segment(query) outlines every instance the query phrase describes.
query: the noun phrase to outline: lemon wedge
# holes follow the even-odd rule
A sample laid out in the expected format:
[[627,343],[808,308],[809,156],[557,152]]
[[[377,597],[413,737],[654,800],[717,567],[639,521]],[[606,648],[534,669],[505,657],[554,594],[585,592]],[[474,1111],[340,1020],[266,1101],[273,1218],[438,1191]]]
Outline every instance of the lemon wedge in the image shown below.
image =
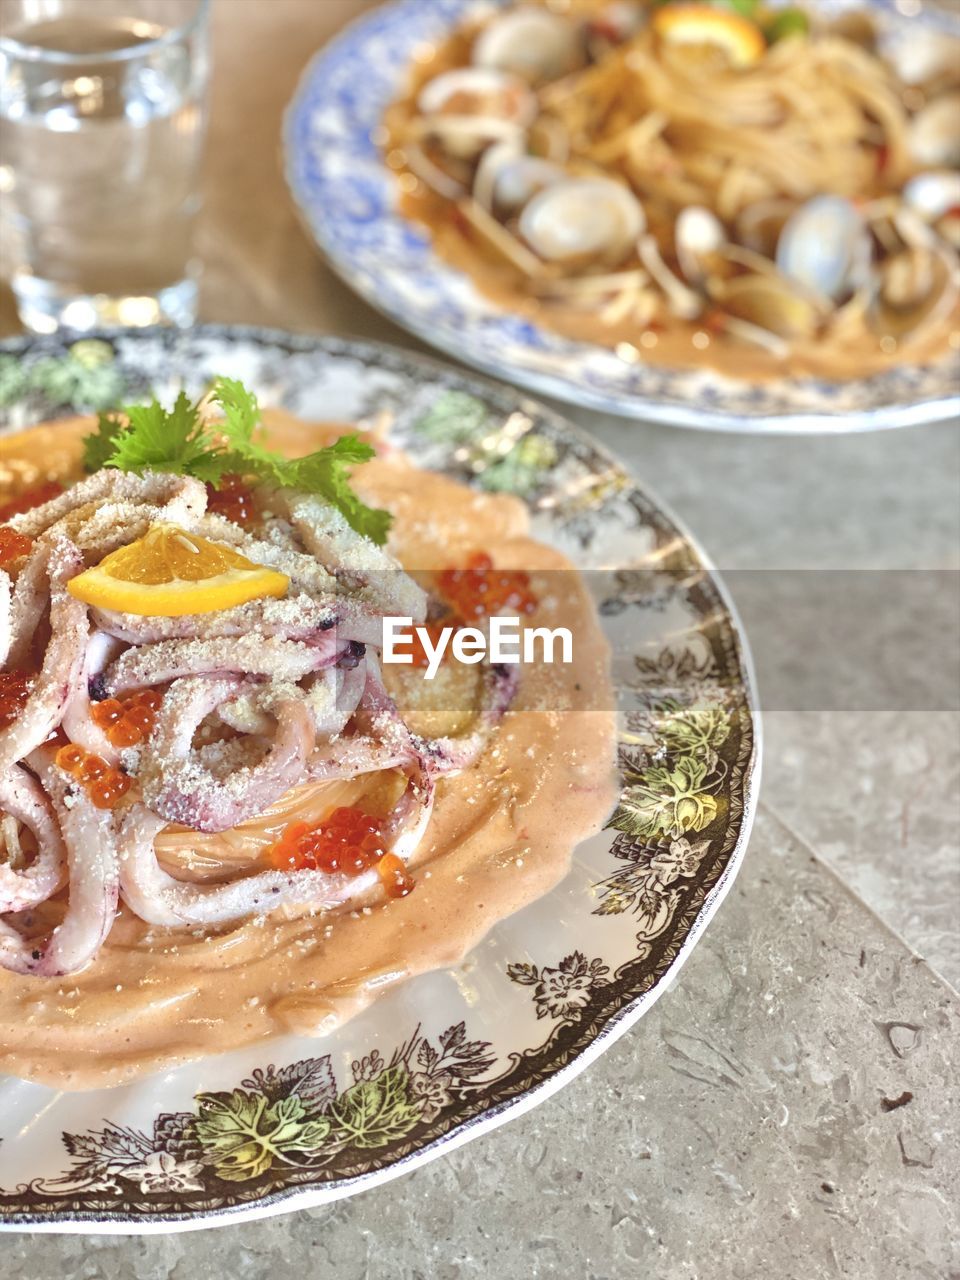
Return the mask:
[[703,4],[680,4],[667,5],[657,10],[652,23],[654,31],[663,39],[671,43],[717,47],[723,50],[733,67],[746,67],[757,61],[765,52],[766,44],[763,34],[755,24],[738,14]]
[[101,563],[72,579],[66,586],[72,597],[100,608],[146,616],[168,617],[218,612],[259,598],[284,596],[289,586],[288,576],[255,563],[231,549],[185,531],[173,524],[157,524],[138,540],[109,554]]

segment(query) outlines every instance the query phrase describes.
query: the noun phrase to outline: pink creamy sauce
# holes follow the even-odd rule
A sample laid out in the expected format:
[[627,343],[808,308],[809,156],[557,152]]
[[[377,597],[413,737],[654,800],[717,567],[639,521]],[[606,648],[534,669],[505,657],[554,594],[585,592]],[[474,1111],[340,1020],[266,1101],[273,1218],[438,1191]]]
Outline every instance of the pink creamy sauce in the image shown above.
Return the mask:
[[[416,888],[407,898],[388,900],[375,890],[363,909],[313,915],[283,911],[210,930],[150,927],[123,908],[100,955],[85,971],[62,978],[38,979],[0,972],[0,1071],[62,1088],[83,1089],[121,1083],[142,1074],[286,1033],[320,1037],[366,1007],[378,994],[406,977],[458,962],[494,923],[546,893],[565,875],[574,845],[601,827],[615,800],[615,733],[608,649],[586,591],[565,557],[529,537],[526,508],[511,496],[476,494],[459,483],[419,470],[403,455],[388,451],[356,472],[356,485],[367,500],[394,511],[390,548],[409,570],[441,569],[483,548],[498,567],[526,569],[541,602],[529,625],[568,626],[574,635],[573,664],[523,667],[519,694],[474,767],[441,783],[430,827],[411,863]],[[180,875],[211,880],[246,866],[258,870],[263,851],[289,820],[320,820],[334,805],[355,803],[390,786],[390,776],[297,788],[258,819],[219,836],[169,829],[158,838],[159,856]],[[36,428],[0,442],[0,498],[44,478],[76,476],[78,442],[89,421]],[[441,673],[431,687],[409,669],[391,676],[393,689],[412,728],[439,733],[468,728],[473,668]],[[273,445],[293,455],[307,452],[341,430],[267,413]]]

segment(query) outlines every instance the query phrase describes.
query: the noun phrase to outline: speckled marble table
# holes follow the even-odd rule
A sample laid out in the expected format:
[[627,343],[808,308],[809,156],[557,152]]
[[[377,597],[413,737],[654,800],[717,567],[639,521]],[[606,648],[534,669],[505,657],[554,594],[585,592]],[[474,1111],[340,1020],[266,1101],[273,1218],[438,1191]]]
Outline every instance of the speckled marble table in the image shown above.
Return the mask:
[[[2,1280],[207,1280],[323,1276],[335,1280],[622,1280],[643,1274],[669,1280],[960,1280],[960,1154],[957,1143],[960,952],[960,677],[956,657],[960,555],[960,434],[957,423],[877,436],[786,440],[712,436],[620,422],[572,409],[570,416],[597,433],[686,521],[733,583],[771,668],[762,803],[744,868],[732,892],[672,990],[592,1068],[534,1112],[401,1180],[334,1206],[256,1224],[161,1238],[6,1236],[0,1254]],[[417,345],[351,296],[318,261],[296,223],[276,162],[279,116],[304,60],[366,0],[215,0],[216,71],[203,248],[208,263],[203,318],[345,332]],[[805,645],[783,587],[801,570],[879,572],[879,605],[856,632],[865,656],[844,636],[850,678],[799,683],[777,658]],[[8,296],[0,299],[0,330],[15,326]]]

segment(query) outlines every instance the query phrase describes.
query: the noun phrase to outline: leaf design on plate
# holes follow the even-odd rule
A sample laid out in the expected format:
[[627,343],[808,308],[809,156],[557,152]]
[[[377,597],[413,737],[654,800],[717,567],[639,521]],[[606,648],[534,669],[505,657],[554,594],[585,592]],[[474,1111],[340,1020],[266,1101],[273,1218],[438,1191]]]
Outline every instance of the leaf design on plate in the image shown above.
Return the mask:
[[103,1147],[103,1134],[84,1133],[79,1134],[63,1133],[63,1139],[64,1145],[69,1154],[81,1160],[88,1160],[104,1154]]
[[128,389],[125,374],[114,362],[113,349],[105,342],[93,338],[76,342],[64,355],[45,357],[30,363],[11,355],[0,355],[0,407],[7,407],[26,400],[43,399],[53,406],[67,406],[97,410],[115,407]]
[[536,965],[529,963],[518,962],[507,965],[507,973],[512,982],[522,985],[535,985],[539,980],[539,971]]
[[702,635],[693,635],[680,642],[675,642],[664,647],[655,657],[647,654],[634,655],[634,663],[638,675],[644,683],[654,686],[668,687],[708,681],[715,672],[715,662],[708,643]]
[[194,1126],[198,1139],[211,1159],[217,1176],[227,1181],[244,1181],[260,1176],[268,1170],[276,1157],[282,1158],[296,1152],[309,1152],[316,1148],[330,1132],[330,1122],[324,1119],[307,1120],[304,1105],[298,1097],[289,1096],[271,1104],[263,1093],[235,1090],[230,1093],[197,1095],[198,1113]]
[[718,811],[717,799],[702,788],[708,771],[706,762],[690,757],[682,757],[672,769],[659,766],[649,767],[641,772],[638,781],[624,790],[619,804],[608,825],[635,837],[646,838],[660,834],[678,836],[687,831],[701,831],[716,818]]
[[431,1046],[428,1041],[423,1040],[420,1045],[417,1054],[417,1063],[428,1075],[436,1065],[439,1059],[439,1052]]
[[307,1113],[312,1115],[325,1112],[336,1097],[337,1088],[329,1054],[322,1057],[300,1060],[278,1070],[271,1064],[265,1072],[259,1069],[254,1071],[251,1078],[241,1082],[244,1088],[261,1091],[271,1100],[288,1095],[299,1096]]
[[638,941],[648,941],[659,936],[670,923],[679,901],[679,893],[675,890],[668,890],[662,895],[649,891],[645,891],[639,895],[636,911],[639,927],[637,936]]
[[706,760],[710,764],[715,758],[716,751],[728,738],[730,731],[730,717],[720,704],[703,700],[686,707],[674,699],[668,699],[656,707],[658,741],[669,754],[689,755]]
[[479,482],[487,491],[511,493],[522,497],[527,496],[543,481],[544,473],[550,470],[557,462],[557,449],[550,440],[532,433],[525,436],[505,455],[485,467],[479,474]]
[[479,399],[465,392],[451,390],[443,393],[413,424],[414,431],[438,442],[465,442],[477,436],[486,428],[489,418],[487,406]]
[[70,1153],[82,1157],[96,1156],[105,1159],[137,1161],[150,1152],[152,1146],[144,1134],[109,1122],[101,1132],[82,1134],[64,1134],[64,1143]]
[[379,1148],[406,1135],[420,1117],[420,1108],[411,1095],[409,1074],[405,1066],[398,1064],[387,1068],[372,1080],[361,1080],[343,1093],[335,1102],[330,1113],[332,1122],[353,1145],[361,1149]]
[[466,1080],[487,1070],[494,1060],[494,1056],[489,1053],[490,1045],[487,1041],[470,1041],[466,1039],[465,1022],[461,1022],[447,1029],[438,1040],[443,1051],[437,1063],[449,1077]]

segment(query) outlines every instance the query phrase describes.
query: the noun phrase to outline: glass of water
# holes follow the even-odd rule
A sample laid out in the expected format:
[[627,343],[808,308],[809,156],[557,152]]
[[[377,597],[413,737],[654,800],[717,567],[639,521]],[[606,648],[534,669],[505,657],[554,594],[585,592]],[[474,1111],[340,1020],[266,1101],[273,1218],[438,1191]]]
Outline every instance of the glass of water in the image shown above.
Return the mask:
[[205,93],[208,74],[208,0],[0,0],[0,265],[13,286],[21,322],[34,332],[50,333],[62,326],[78,330],[110,325],[189,324],[195,319],[199,265],[192,253],[193,230],[199,208],[199,168],[205,124]]

